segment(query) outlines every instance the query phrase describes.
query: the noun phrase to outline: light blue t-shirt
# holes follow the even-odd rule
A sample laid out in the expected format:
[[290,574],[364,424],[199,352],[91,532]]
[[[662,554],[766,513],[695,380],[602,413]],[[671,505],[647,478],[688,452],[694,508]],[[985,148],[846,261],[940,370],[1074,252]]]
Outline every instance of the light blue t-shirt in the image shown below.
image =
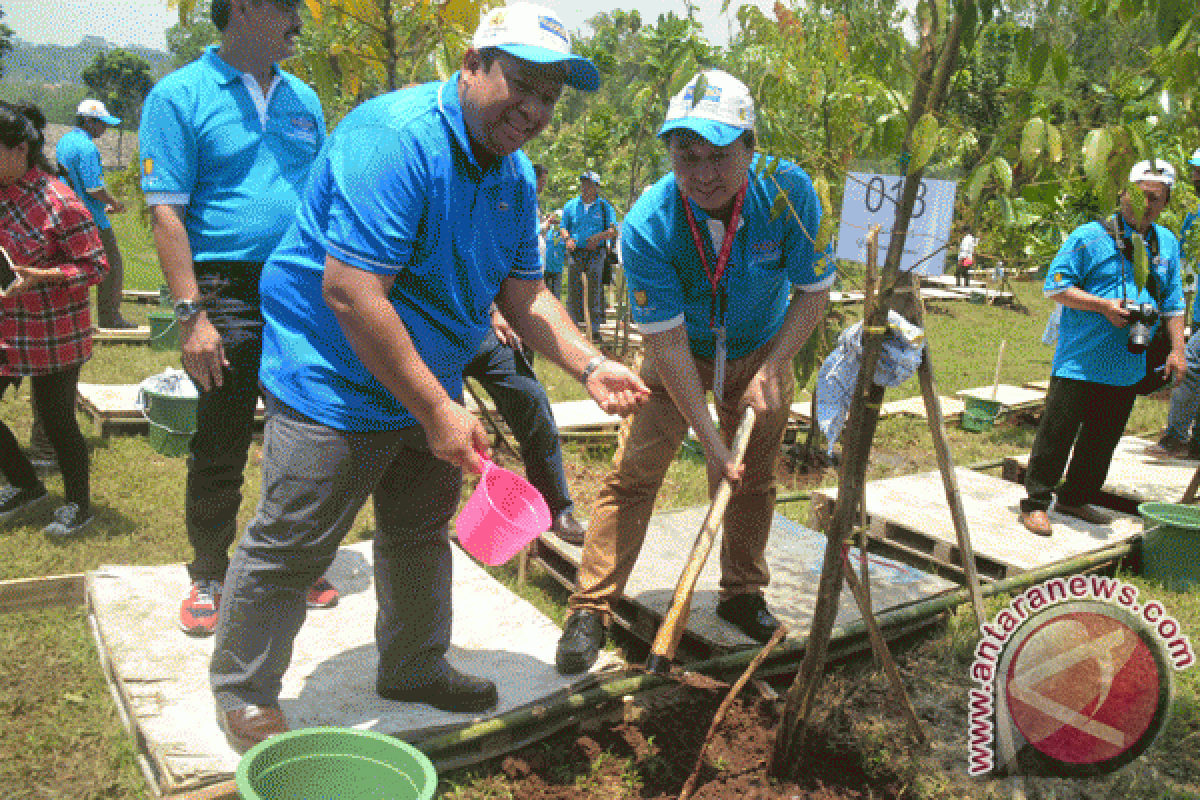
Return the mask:
[[531,161],[519,150],[482,171],[471,150],[458,98],[458,73],[451,80],[389,93],[360,105],[340,123],[316,161],[295,221],[264,268],[260,286],[264,331],[260,376],[263,386],[284,403],[325,426],[348,431],[392,430],[415,424],[415,419],[361,362],[321,294],[327,255],[358,269],[395,278],[389,298],[423,360],[451,398],[461,399],[463,370],[490,329],[491,306],[505,278],[539,280],[535,183]]
[[68,172],[68,182],[90,212],[97,227],[102,230],[111,228],[111,224],[107,217],[104,203],[87,191],[105,188],[101,161],[98,149],[90,135],[81,128],[76,127],[64,135],[56,145],[55,156],[56,163]]
[[553,224],[546,233],[546,259],[543,272],[550,274],[561,274],[564,268],[566,252],[564,241],[561,237],[559,227]]
[[[1119,300],[1127,297],[1129,304],[1151,302],[1167,317],[1182,315],[1185,309],[1180,274],[1178,241],[1168,229],[1154,224],[1158,241],[1159,255],[1151,260],[1150,269],[1157,277],[1158,297],[1152,297],[1146,289],[1139,291],[1134,281],[1133,266],[1120,254],[1112,237],[1100,222],[1089,222],[1072,232],[1048,268],[1044,286],[1044,294],[1049,298],[1073,286],[1098,297]],[[1129,329],[1115,327],[1100,313],[1062,307],[1052,375],[1114,386],[1132,386],[1145,376],[1145,354],[1131,354],[1127,348]]]
[[[1180,250],[1181,272],[1186,268],[1194,272],[1200,270],[1200,263],[1189,263],[1186,254],[1189,249],[1190,237],[1200,236],[1200,229],[1193,231],[1193,226],[1200,217],[1200,208],[1186,214],[1181,226],[1179,240]],[[1200,303],[1194,303],[1192,311],[1192,325],[1193,331],[1200,327]]]
[[[741,219],[723,279],[728,298],[726,325],[728,356],[731,360],[751,354],[774,336],[782,326],[793,286],[809,292],[829,289],[837,273],[832,244],[820,253],[814,247],[822,209],[808,175],[796,165],[782,160],[774,175],[800,217],[799,223],[788,211],[772,220],[770,212],[777,193],[773,182],[758,175],[755,166],[762,155],[756,155],[750,168]],[[627,215],[622,226],[622,254],[633,320],[643,334],[663,332],[684,322],[693,356],[709,359],[714,357],[714,335],[709,321],[713,293],[696,248],[673,172],[645,191]],[[724,238],[724,226],[691,202],[692,211],[712,270]]]
[[[618,219],[612,206],[606,199],[600,196],[585,210],[582,198],[577,196],[567,202],[563,207],[562,227],[569,231],[578,248],[586,251],[586,242],[591,236],[617,225]],[[595,250],[602,250],[605,244],[601,243]]]
[[197,60],[159,80],[145,101],[139,133],[143,191],[149,204],[186,206],[184,221],[195,262],[226,260],[264,262],[292,221],[312,163],[325,138],[325,122],[316,93],[299,79],[273,67],[279,78],[268,98],[265,112],[260,112],[240,72],[220,58],[214,45]]

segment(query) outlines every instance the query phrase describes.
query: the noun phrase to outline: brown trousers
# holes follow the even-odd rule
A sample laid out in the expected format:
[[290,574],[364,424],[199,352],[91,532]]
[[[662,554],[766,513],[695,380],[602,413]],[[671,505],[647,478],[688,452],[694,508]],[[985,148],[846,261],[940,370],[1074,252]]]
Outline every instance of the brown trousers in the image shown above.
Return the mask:
[[[628,418],[613,470],[608,474],[592,509],[576,586],[569,603],[571,610],[586,609],[609,615],[612,599],[624,590],[643,544],[658,490],[689,428],[664,387],[650,358],[641,369],[642,380],[653,390],[650,399]],[[721,546],[721,596],[759,592],[770,580],[764,553],[773,517],[776,493],[775,466],[787,421],[794,387],[791,370],[786,370],[785,403],[780,411],[758,416],[745,454],[743,480],[726,508]],[[727,363],[725,401],[717,406],[720,431],[729,445],[740,419],[738,402],[770,349],[769,342],[751,355]],[[712,388],[713,362],[696,358],[696,365],[704,388]],[[716,484],[709,485],[709,497],[715,493]]]
[[109,228],[98,231],[104,248],[109,267],[109,271],[101,283],[97,285],[97,327],[111,327],[122,319],[121,310],[123,283],[123,262],[120,250],[113,230]]

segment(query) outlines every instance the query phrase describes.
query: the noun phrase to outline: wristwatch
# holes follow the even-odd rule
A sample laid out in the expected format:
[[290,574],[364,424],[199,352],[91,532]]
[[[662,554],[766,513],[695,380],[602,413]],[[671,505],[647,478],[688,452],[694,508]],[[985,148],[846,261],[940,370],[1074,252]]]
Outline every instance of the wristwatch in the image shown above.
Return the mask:
[[176,302],[173,307],[174,317],[179,322],[188,322],[203,309],[200,303],[194,300],[184,299]]
[[584,369],[580,379],[581,383],[586,386],[591,376],[601,365],[607,361],[606,357],[602,355],[595,355],[588,363]]

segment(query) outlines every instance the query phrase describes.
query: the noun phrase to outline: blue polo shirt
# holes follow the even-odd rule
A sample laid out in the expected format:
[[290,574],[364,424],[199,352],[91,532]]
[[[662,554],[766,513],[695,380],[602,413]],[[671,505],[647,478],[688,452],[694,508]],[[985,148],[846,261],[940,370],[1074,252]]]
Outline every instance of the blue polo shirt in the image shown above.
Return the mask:
[[[770,213],[777,191],[772,181],[758,176],[755,167],[762,156],[756,154],[750,168],[741,219],[723,279],[728,295],[727,338],[728,358],[735,359],[751,354],[774,336],[782,326],[793,286],[809,292],[829,289],[837,273],[831,245],[819,253],[814,246],[822,209],[808,175],[799,167],[782,160],[774,175],[800,217],[799,223],[787,212],[772,220]],[[703,264],[697,253],[674,174],[670,173],[644,192],[627,215],[622,226],[622,254],[633,320],[643,334],[657,333],[685,323],[692,354],[705,359],[714,358],[714,336],[709,322],[712,292]],[[712,269],[724,238],[724,226],[693,203],[691,207]]]
[[[1100,222],[1090,222],[1078,228],[1071,234],[1049,266],[1044,285],[1044,293],[1049,298],[1073,286],[1101,298],[1117,299],[1128,298],[1129,303],[1153,302],[1163,316],[1180,316],[1185,310],[1180,274],[1178,241],[1168,229],[1155,224],[1160,253],[1151,261],[1150,268],[1157,275],[1160,297],[1154,298],[1145,290],[1139,291],[1134,281],[1132,264],[1120,254],[1111,236]],[[1145,376],[1145,355],[1128,353],[1128,328],[1116,328],[1100,313],[1077,310],[1063,305],[1053,365],[1053,376],[1117,386],[1131,386]]]
[[391,430],[413,425],[416,421],[360,361],[321,294],[326,255],[364,271],[395,278],[389,297],[422,359],[451,398],[461,398],[463,370],[490,329],[490,308],[505,278],[540,280],[535,182],[531,161],[519,151],[482,170],[470,149],[457,90],[457,73],[451,80],[385,94],[361,105],[344,118],[317,159],[295,221],[264,268],[260,287],[265,325],[260,376],[263,386],[286,404],[326,426],[347,431]]
[[552,225],[546,234],[546,261],[543,272],[551,274],[561,274],[563,270],[566,256],[565,244],[558,227]]
[[300,80],[272,66],[278,78],[261,113],[245,83],[242,73],[219,58],[216,46],[210,46],[198,60],[167,75],[155,85],[144,103],[139,134],[143,191],[149,204],[186,206],[184,221],[195,262],[226,260],[264,262],[292,220],[311,165],[325,138],[325,122],[316,93]]
[[[589,237],[616,225],[618,220],[613,208],[607,200],[600,196],[585,210],[581,197],[577,196],[567,202],[564,206],[561,226],[569,231],[578,248],[586,250],[586,242]],[[595,249],[603,249],[603,244]]]
[[[1193,226],[1200,217],[1200,208],[1186,214],[1181,226],[1179,241],[1181,253],[1181,272],[1186,269],[1193,274],[1200,270],[1200,261],[1188,255],[1194,251],[1200,254],[1200,229],[1193,230]],[[1194,303],[1192,310],[1192,325],[1193,331],[1200,327],[1200,303]]]
[[76,127],[64,135],[56,145],[55,156],[56,163],[67,171],[69,184],[90,212],[97,227],[102,230],[111,228],[111,224],[106,215],[104,203],[89,193],[88,189],[95,190],[104,188],[104,182],[101,161],[98,149],[89,134],[81,128]]

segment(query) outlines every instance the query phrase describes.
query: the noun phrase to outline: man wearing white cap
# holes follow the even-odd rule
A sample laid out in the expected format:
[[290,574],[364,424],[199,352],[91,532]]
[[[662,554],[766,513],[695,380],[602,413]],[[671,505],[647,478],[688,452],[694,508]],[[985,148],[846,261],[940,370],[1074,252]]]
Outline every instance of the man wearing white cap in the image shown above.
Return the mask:
[[105,186],[100,156],[95,141],[111,126],[118,126],[122,120],[110,114],[102,101],[85,98],[77,107],[76,126],[59,140],[56,147],[55,158],[60,168],[65,171],[68,182],[87,207],[97,225],[110,269],[108,275],[97,288],[97,325],[102,328],[130,329],[136,326],[123,318],[120,311],[123,283],[123,263],[121,253],[106,212],[120,213],[126,210],[121,201],[108,192]]
[[[1032,533],[1043,536],[1053,535],[1048,512],[1053,500],[1055,511],[1095,524],[1105,524],[1112,518],[1089,504],[1094,502],[1105,480],[1112,456],[1133,408],[1137,384],[1146,374],[1146,355],[1130,340],[1131,325],[1139,322],[1140,314],[1132,310],[1146,304],[1157,310],[1169,334],[1171,350],[1165,363],[1166,376],[1176,381],[1184,374],[1184,304],[1180,277],[1178,241],[1170,231],[1154,222],[1168,203],[1176,172],[1166,161],[1140,162],[1132,168],[1128,180],[1143,191],[1146,205],[1140,217],[1133,213],[1129,189],[1121,191],[1119,212],[1104,222],[1090,222],[1073,231],[1048,268],[1043,293],[1063,306],[1046,405],[1034,441],[1025,481],[1027,497],[1021,500],[1020,522]],[[1139,288],[1134,277],[1134,232],[1143,236],[1150,271],[1145,287]]]
[[599,196],[600,176],[594,171],[585,171],[579,178],[580,194],[564,204],[560,234],[566,250],[569,264],[567,278],[568,308],[576,325],[580,327],[585,326],[583,280],[586,275],[592,337],[597,337],[605,315],[605,302],[602,278],[607,242],[616,237],[616,217],[614,209],[606,199]]
[[605,359],[581,336],[542,281],[537,246],[537,202],[532,164],[518,149],[546,127],[564,84],[589,92],[599,84],[593,63],[570,53],[570,37],[553,11],[520,3],[486,13],[454,77],[373,98],[346,115],[317,159],[296,220],[263,269],[261,290],[264,327],[261,379],[269,409],[264,451],[262,500],[232,559],[226,580],[210,673],[218,707],[233,738],[248,743],[288,728],[277,701],[294,638],[305,619],[304,587],[332,563],[338,546],[369,496],[375,495],[374,570],[378,604],[376,692],[386,699],[460,712],[483,712],[499,702],[493,681],[464,673],[447,659],[451,630],[451,549],[447,532],[458,503],[463,469],[481,473],[489,438],[477,419],[462,404],[462,372],[490,328],[493,302],[522,340],[578,379],[605,411],[628,414],[648,390],[629,369]]
[[[1187,370],[1182,380],[1172,393],[1167,422],[1167,430],[1154,449],[1162,455],[1200,460],[1200,426],[1193,426],[1200,406],[1200,336],[1196,335],[1200,328],[1200,304],[1193,301],[1191,329],[1186,348]],[[1195,254],[1200,254],[1200,228],[1192,229],[1200,215],[1199,208],[1185,215],[1180,234],[1181,268],[1185,293],[1194,296],[1196,291],[1197,271],[1200,267]],[[1196,149],[1188,161],[1191,182],[1196,191],[1200,194],[1200,149]]]
[[[762,595],[769,578],[764,553],[775,507],[775,467],[793,392],[793,360],[822,316],[836,269],[831,249],[814,247],[822,208],[807,173],[784,160],[772,171],[762,170],[754,150],[754,104],[746,87],[731,75],[716,70],[700,73],[671,101],[661,133],[674,169],[640,197],[622,224],[622,253],[633,319],[644,339],[647,356],[640,376],[652,390],[649,401],[637,411],[593,507],[569,617],[556,654],[556,668],[565,675],[583,671],[596,660],[613,599],[623,590],[642,546],[658,489],[689,428],[695,431],[707,458],[710,493],[724,475],[736,485],[725,515],[720,559],[722,576],[717,614],[751,638],[764,643],[778,626]],[[736,466],[730,448],[736,423],[747,405],[758,415],[742,467]],[[771,209],[782,191],[795,211],[773,216]],[[720,423],[718,432],[708,411],[705,392],[711,388]]]

